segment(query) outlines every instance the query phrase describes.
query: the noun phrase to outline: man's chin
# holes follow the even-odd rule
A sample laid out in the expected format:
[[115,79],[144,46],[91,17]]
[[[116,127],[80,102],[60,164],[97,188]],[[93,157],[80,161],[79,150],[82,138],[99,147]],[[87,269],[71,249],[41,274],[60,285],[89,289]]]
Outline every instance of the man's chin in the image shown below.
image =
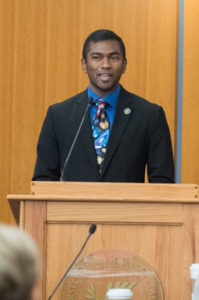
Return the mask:
[[109,83],[104,83],[100,85],[99,84],[98,89],[100,89],[107,92],[108,91],[114,90],[114,89],[118,84],[117,85],[113,85]]

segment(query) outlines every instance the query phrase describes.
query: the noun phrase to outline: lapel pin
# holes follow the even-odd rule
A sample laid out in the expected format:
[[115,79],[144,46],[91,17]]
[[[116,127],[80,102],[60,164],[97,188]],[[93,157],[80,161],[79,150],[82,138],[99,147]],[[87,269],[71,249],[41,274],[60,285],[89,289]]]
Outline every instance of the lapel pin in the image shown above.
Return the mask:
[[129,115],[131,113],[131,109],[127,107],[127,108],[124,109],[124,113],[125,115]]

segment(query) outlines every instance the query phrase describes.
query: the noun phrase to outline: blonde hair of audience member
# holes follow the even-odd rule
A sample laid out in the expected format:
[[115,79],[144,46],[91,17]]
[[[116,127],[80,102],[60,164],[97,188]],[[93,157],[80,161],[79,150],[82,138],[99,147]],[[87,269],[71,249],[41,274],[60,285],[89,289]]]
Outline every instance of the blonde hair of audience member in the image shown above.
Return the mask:
[[35,285],[39,269],[40,260],[38,250],[35,244],[29,235],[16,227],[12,226],[0,225],[0,300],[27,300],[31,299],[32,291]]

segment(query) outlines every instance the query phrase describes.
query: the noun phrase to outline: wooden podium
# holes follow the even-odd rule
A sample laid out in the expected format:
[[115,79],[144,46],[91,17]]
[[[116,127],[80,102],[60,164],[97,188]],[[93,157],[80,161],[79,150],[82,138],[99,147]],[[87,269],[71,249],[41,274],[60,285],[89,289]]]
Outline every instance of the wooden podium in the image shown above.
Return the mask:
[[120,249],[137,254],[149,263],[156,272],[162,284],[165,300],[191,300],[191,284],[189,266],[195,262],[199,262],[199,202],[197,185],[171,184],[142,184],[120,183],[40,182],[31,182],[31,195],[9,195],[8,199],[17,223],[31,234],[39,246],[43,257],[43,273],[37,300],[47,299],[66,269],[80,249],[88,233],[90,223],[97,223],[97,230],[90,240],[81,257],[105,249]]

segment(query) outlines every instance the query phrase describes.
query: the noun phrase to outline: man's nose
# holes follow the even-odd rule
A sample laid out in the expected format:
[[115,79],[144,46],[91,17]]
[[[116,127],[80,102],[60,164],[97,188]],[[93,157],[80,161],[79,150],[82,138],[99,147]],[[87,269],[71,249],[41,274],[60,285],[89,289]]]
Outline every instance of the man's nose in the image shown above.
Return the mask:
[[102,63],[101,67],[104,68],[110,68],[110,62],[109,58],[105,57],[104,57],[102,61]]

